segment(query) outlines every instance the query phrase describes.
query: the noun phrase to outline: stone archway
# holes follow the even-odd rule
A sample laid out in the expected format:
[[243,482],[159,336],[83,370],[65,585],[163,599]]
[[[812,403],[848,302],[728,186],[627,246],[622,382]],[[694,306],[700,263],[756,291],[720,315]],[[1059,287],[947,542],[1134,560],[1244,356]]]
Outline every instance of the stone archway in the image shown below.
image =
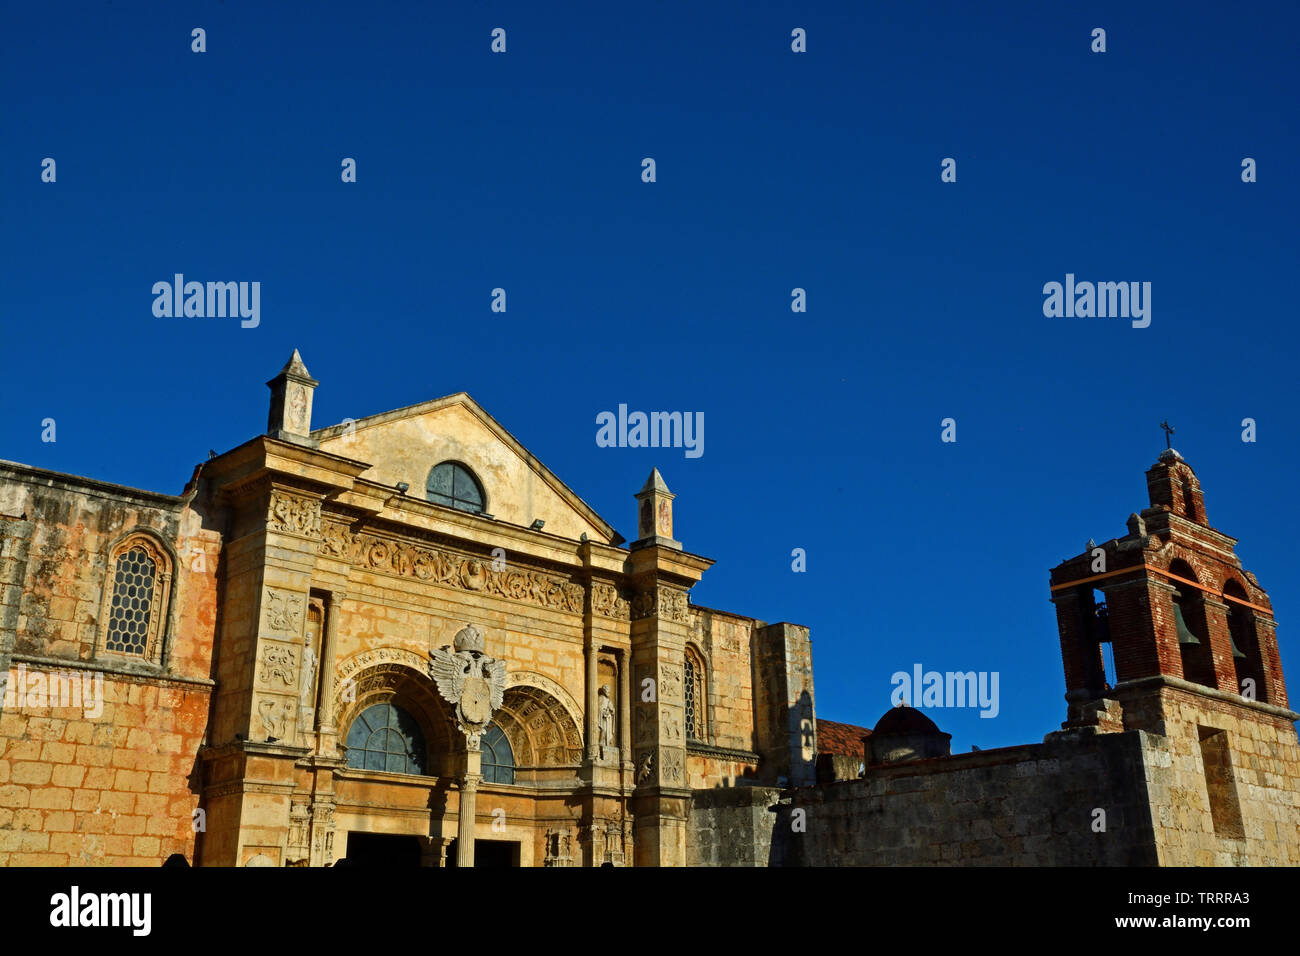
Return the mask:
[[462,739],[455,729],[450,709],[442,699],[427,674],[404,661],[387,660],[353,671],[353,676],[336,681],[339,741],[342,748],[354,719],[369,707],[381,703],[392,703],[411,715],[419,725],[424,737],[427,750],[426,774],[433,777],[453,776],[458,773]]
[[502,705],[493,718],[507,737],[514,752],[516,768],[523,771],[541,768],[575,768],[583,759],[582,738],[577,717],[558,696],[530,681],[524,682],[530,675],[515,674],[513,685],[507,687]]

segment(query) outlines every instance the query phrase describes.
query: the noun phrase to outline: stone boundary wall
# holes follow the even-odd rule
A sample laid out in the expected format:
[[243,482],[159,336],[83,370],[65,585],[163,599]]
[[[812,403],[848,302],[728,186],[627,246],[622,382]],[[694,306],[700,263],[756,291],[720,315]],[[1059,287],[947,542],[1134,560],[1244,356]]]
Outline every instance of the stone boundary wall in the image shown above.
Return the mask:
[[1140,731],[1110,734],[1053,734],[1045,743],[869,768],[864,778],[793,789],[743,788],[695,792],[688,830],[688,864],[702,866],[762,866],[1001,865],[1056,866],[1148,866],[1158,864],[1147,781],[1152,753],[1168,748],[1166,738]]
[[[1052,735],[1046,743],[870,768],[863,779],[794,790],[777,816],[781,862],[787,865],[952,865],[1105,866],[1155,865],[1156,860],[1144,760],[1151,735],[1135,730],[1129,733]],[[1094,831],[1099,811],[1104,811],[1105,831]]]
[[782,790],[770,787],[740,787],[694,791],[687,829],[687,866],[733,866],[758,867],[771,865],[771,844],[776,813],[770,809],[778,804]]

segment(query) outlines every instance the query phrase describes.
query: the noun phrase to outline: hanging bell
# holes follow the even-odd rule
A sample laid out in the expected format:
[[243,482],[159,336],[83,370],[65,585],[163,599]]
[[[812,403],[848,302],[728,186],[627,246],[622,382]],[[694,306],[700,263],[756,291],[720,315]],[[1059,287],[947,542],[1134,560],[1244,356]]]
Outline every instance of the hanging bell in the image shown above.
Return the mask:
[[1108,609],[1106,604],[1102,603],[1096,605],[1094,615],[1094,636],[1099,644],[1109,643],[1111,640],[1109,633],[1108,618]]
[[1230,633],[1230,640],[1232,655],[1236,659],[1245,659],[1246,655],[1239,649]]
[[1177,599],[1181,596],[1175,591],[1174,612],[1178,642],[1181,645],[1198,645],[1202,642],[1190,631],[1186,624],[1181,607]]

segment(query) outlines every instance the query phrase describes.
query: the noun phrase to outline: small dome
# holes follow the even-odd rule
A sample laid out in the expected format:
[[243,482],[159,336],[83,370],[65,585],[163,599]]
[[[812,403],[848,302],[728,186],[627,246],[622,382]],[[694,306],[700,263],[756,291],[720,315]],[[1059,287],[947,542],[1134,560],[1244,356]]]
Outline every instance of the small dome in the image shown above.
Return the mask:
[[879,719],[872,732],[874,736],[889,735],[941,735],[942,733],[935,723],[920,711],[909,706],[898,706],[890,709]]

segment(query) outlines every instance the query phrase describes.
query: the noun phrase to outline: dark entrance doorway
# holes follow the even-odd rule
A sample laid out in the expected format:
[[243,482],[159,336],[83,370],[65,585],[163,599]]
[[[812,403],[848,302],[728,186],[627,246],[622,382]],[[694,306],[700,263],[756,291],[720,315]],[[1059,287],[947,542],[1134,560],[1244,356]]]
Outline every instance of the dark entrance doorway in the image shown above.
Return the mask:
[[[474,842],[475,859],[474,864],[475,868],[507,868],[519,866],[520,846],[517,841],[504,841],[479,839]],[[458,840],[453,840],[447,849],[447,866],[456,866]]]
[[421,845],[418,837],[360,832],[349,832],[346,866],[396,868],[419,867],[421,863]]

